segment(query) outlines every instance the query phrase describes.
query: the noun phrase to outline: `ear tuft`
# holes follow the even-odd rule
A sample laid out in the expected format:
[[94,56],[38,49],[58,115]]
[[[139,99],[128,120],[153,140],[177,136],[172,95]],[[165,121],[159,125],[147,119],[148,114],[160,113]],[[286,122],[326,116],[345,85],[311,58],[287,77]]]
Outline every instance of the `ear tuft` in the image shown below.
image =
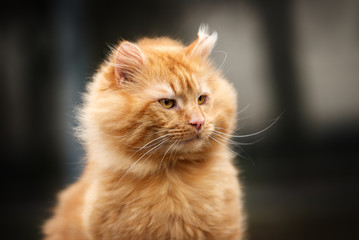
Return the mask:
[[118,87],[119,86],[124,83],[133,81],[133,77],[140,72],[143,66],[145,61],[145,57],[141,50],[134,44],[127,41],[123,41],[120,45],[116,51],[115,60],[115,76]]
[[208,57],[215,45],[217,40],[217,32],[214,32],[210,35],[209,36],[208,25],[202,24],[201,25],[199,29],[197,39],[187,47],[186,52],[187,50],[187,54],[197,56],[204,57]]

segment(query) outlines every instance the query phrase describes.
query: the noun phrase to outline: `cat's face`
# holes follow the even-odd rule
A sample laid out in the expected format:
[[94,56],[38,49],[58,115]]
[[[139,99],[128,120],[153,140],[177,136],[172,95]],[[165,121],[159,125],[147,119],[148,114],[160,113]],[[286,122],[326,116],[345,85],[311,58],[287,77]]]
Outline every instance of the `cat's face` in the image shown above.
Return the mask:
[[200,36],[194,43],[187,47],[183,47],[177,42],[167,39],[144,40],[135,45],[124,41],[118,48],[108,64],[103,66],[89,90],[90,94],[88,101],[88,116],[112,146],[131,153],[147,154],[147,156],[168,156],[200,153],[214,147],[217,143],[212,137],[214,129],[227,133],[233,130],[236,107],[236,98],[234,89],[227,81],[220,77],[217,70],[212,67],[207,58],[215,40],[213,35]]
[[[190,152],[199,150],[203,145],[208,144],[208,139],[214,128],[214,124],[212,115],[213,101],[212,87],[209,81],[214,81],[211,76],[206,73],[204,68],[197,67],[191,65],[191,59],[184,55],[171,53],[162,53],[160,57],[156,55],[156,59],[149,59],[148,68],[144,69],[143,77],[146,79],[151,78],[150,84],[146,84],[140,93],[134,94],[144,101],[147,106],[144,110],[142,120],[147,119],[141,123],[146,125],[147,133],[146,135],[151,136],[151,135],[160,137],[159,142],[164,142],[164,146],[171,144],[173,149]],[[153,73],[153,68],[157,69],[156,73]]]

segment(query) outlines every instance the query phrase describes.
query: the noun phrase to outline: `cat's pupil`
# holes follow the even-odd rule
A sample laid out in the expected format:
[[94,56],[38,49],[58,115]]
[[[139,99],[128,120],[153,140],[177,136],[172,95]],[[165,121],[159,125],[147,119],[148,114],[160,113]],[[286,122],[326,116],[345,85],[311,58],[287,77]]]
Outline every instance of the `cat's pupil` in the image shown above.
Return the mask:
[[206,99],[206,96],[205,95],[201,95],[198,99],[198,104],[200,104],[200,105],[204,103]]

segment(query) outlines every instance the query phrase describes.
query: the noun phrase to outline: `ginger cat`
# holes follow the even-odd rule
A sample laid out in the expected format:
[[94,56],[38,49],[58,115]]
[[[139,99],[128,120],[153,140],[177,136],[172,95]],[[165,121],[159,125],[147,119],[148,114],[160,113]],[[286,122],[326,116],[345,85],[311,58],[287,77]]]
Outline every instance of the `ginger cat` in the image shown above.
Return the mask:
[[175,239],[179,240],[192,239],[243,239],[245,227],[241,200],[242,195],[237,176],[237,172],[232,163],[233,155],[228,148],[229,135],[234,131],[236,115],[236,94],[234,89],[211,64],[208,57],[217,40],[216,32],[209,35],[206,27],[200,27],[197,39],[188,46],[183,46],[180,42],[167,38],[143,39],[134,44],[123,40],[102,65],[88,86],[79,116],[80,122],[80,137],[84,145],[87,160],[84,172],[80,179],[59,195],[59,202],[51,219],[46,222],[44,230],[46,240],[102,240]]

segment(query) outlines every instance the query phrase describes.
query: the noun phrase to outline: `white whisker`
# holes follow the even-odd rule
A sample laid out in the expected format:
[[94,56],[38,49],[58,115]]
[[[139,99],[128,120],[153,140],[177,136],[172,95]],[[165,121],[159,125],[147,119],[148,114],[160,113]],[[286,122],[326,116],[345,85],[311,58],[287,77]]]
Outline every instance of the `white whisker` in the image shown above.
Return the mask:
[[236,118],[237,121],[241,121],[252,118],[254,115],[252,114],[244,117],[242,117]]
[[259,131],[254,133],[241,135],[234,135],[221,132],[214,130],[212,130],[218,133],[220,133],[227,136],[235,138],[242,138],[254,136],[262,133],[266,131],[274,125],[280,118],[282,114],[274,120],[270,125]]
[[139,167],[141,167],[154,153],[164,144],[168,142],[170,138],[166,139],[166,140],[161,142],[161,144],[157,145],[155,149],[153,149],[152,153],[143,161]]
[[166,155],[171,148],[176,144],[178,140],[176,140],[167,150],[163,156],[160,162],[160,164],[158,170],[159,171],[160,171],[162,163]]
[[217,69],[215,72],[216,74],[220,69],[221,71],[221,69],[224,65],[227,58],[227,54],[228,56],[227,52],[223,51],[221,51],[215,50],[217,51],[212,51],[215,52],[224,53],[224,57],[221,64]]
[[217,131],[213,131],[213,135],[214,134],[218,137],[222,138],[224,140],[228,141],[229,143],[239,147],[239,146],[250,145],[251,145],[260,141],[265,137],[261,137],[260,139],[253,141],[247,143],[239,142],[232,140],[226,136],[221,134]]
[[[153,146],[157,144],[156,143],[152,144],[151,143],[155,142],[156,140],[161,139],[165,137],[169,136],[169,134],[164,134],[166,135],[163,135],[152,140],[143,146],[138,149],[135,153],[136,153],[141,150],[145,148],[148,148]],[[152,145],[149,145],[150,143]]]
[[[170,139],[168,138],[163,140],[155,146],[150,149],[139,158],[130,166],[119,180],[114,186],[113,189],[117,187],[118,185],[122,180],[134,167],[142,158],[152,151],[156,151],[160,145],[161,145]],[[132,157],[135,153],[131,155]],[[137,153],[139,151],[138,149]],[[151,153],[150,157],[152,155]]]
[[[170,160],[172,158],[172,154],[175,153],[174,155],[174,157],[177,152],[177,149],[175,148],[173,148],[169,157]],[[175,144],[177,144],[179,141],[180,140],[176,140]]]
[[213,136],[210,135],[209,137],[224,147],[230,151],[234,154],[238,156],[242,157],[246,158],[245,157],[238,153],[234,151],[227,146],[218,139]]
[[237,112],[236,115],[240,114],[241,113],[246,111],[250,106],[250,104],[248,103],[245,108]]

